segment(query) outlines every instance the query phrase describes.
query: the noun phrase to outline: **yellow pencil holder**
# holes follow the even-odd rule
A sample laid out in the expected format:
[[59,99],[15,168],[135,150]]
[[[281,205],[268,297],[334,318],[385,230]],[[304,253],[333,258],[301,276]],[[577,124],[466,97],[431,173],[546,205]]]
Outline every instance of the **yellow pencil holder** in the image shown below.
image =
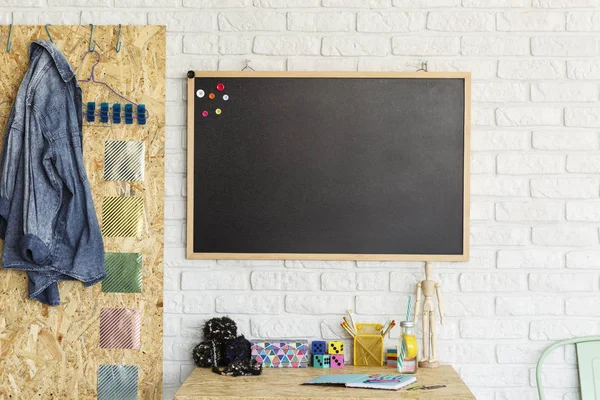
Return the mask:
[[379,334],[359,334],[354,337],[354,366],[382,366],[384,361],[384,338]]
[[382,324],[376,323],[357,323],[356,325],[356,329],[358,334],[380,334],[381,329],[383,328]]

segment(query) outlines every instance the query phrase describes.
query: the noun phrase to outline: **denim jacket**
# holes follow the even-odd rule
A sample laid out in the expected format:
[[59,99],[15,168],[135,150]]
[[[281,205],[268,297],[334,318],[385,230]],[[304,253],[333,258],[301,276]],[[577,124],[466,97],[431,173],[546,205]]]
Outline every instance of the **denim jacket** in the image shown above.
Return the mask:
[[82,144],[82,106],[81,91],[72,68],[58,49],[50,41],[35,41],[30,44],[30,65],[20,87],[7,124],[0,161],[0,236],[5,240],[2,258],[2,268],[28,271],[29,280],[29,297],[46,304],[59,305],[60,301],[57,282],[61,280],[78,280],[89,286],[102,280],[106,275],[104,265],[104,246],[83,161]]

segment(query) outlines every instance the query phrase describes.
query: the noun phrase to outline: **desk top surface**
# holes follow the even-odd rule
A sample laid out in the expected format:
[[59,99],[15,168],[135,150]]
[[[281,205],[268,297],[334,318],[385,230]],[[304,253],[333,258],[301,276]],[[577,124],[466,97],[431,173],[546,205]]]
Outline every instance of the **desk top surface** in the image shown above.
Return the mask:
[[323,386],[300,385],[305,382],[322,375],[335,374],[382,373],[394,373],[394,369],[387,367],[357,367],[348,365],[342,369],[298,368],[265,368],[261,376],[239,377],[221,376],[214,373],[209,369],[196,368],[176,393],[175,400],[249,399],[257,400],[268,399],[300,400],[313,399],[318,400],[341,399],[349,400],[358,399],[386,399],[439,400],[475,400],[475,397],[452,367],[448,365],[443,365],[436,369],[418,369],[416,385],[423,385],[427,386],[444,384],[448,387],[431,390],[408,391],[404,390],[394,391]]

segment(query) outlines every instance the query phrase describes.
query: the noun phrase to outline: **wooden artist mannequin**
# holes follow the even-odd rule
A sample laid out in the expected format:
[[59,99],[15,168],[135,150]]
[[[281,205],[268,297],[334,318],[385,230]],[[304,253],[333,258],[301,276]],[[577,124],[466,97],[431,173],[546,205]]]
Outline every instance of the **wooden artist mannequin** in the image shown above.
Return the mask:
[[443,317],[441,293],[440,284],[431,279],[433,268],[431,262],[426,262],[425,267],[425,279],[417,284],[415,312],[415,321],[418,317],[421,292],[424,297],[422,319],[422,331],[423,336],[422,340],[423,344],[422,348],[423,354],[423,358],[418,362],[419,367],[428,368],[435,368],[439,367],[439,363],[436,359],[436,329],[435,306],[433,298],[435,293],[438,301],[438,308],[440,316],[440,324],[443,325]]

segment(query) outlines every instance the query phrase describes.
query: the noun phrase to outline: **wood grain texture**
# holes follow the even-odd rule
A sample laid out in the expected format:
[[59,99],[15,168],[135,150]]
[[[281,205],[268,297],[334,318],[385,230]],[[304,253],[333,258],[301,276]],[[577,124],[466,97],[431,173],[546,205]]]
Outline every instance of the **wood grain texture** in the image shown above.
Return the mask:
[[[95,399],[97,394],[97,373],[99,364],[123,364],[139,366],[139,399],[162,399],[162,366],[164,199],[165,60],[165,28],[161,26],[124,26],[122,32],[123,45],[120,54],[114,50],[119,26],[95,26],[94,39],[102,58],[95,71],[97,79],[109,82],[118,92],[146,106],[150,113],[147,125],[103,125],[97,122],[92,126],[83,125],[84,158],[98,217],[102,215],[102,199],[107,196],[141,196],[144,200],[144,232],[141,238],[104,238],[106,252],[142,253],[143,257],[142,293],[101,293],[101,283],[85,289],[80,282],[64,282],[60,284],[61,306],[49,307],[27,299],[27,276],[23,272],[0,270],[0,399]],[[23,76],[28,66],[29,43],[33,40],[48,40],[44,26],[13,26],[13,49],[7,54],[3,46],[0,51],[0,116],[8,116]],[[101,308],[132,308],[141,310],[141,346],[139,350],[99,349],[99,316]],[[144,141],[146,148],[144,182],[129,182],[103,181],[104,140],[127,140]],[[79,79],[86,79],[97,58],[91,53],[82,64],[81,58],[88,49],[90,30],[89,26],[64,26],[52,25],[50,29],[55,42],[72,65]],[[99,85],[82,83],[83,102],[96,101],[98,110],[100,102],[123,103],[120,99]],[[9,26],[0,26],[0,41],[6,42]],[[0,117],[0,128],[3,134],[7,120]]]
[[448,387],[427,391],[396,391],[357,389],[338,387],[310,386],[301,384],[322,375],[347,374],[394,373],[389,367],[358,367],[346,365],[343,369],[302,368],[296,369],[265,369],[261,376],[251,377],[235,377],[215,375],[210,369],[196,368],[176,393],[175,400],[251,399],[256,400],[278,399],[282,400],[311,399],[319,400],[338,399],[401,399],[424,400],[475,400],[475,397],[456,372],[450,365],[444,365],[437,369],[423,369],[418,371],[416,385],[423,385],[427,386],[443,384]]
[[[327,72],[293,71],[276,72],[268,71],[193,71],[193,77],[188,76],[187,100],[187,142],[188,146],[187,163],[187,221],[186,258],[191,259],[232,259],[253,260],[257,259],[272,260],[345,260],[378,261],[438,261],[463,262],[469,260],[470,220],[470,146],[471,124],[471,72]],[[351,78],[392,78],[415,79],[464,79],[465,94],[464,99],[464,162],[463,171],[464,175],[463,196],[463,245],[462,254],[331,254],[291,253],[233,253],[217,252],[209,253],[195,252],[193,248],[194,206],[194,113],[194,103],[196,99],[194,91],[196,78]]]

